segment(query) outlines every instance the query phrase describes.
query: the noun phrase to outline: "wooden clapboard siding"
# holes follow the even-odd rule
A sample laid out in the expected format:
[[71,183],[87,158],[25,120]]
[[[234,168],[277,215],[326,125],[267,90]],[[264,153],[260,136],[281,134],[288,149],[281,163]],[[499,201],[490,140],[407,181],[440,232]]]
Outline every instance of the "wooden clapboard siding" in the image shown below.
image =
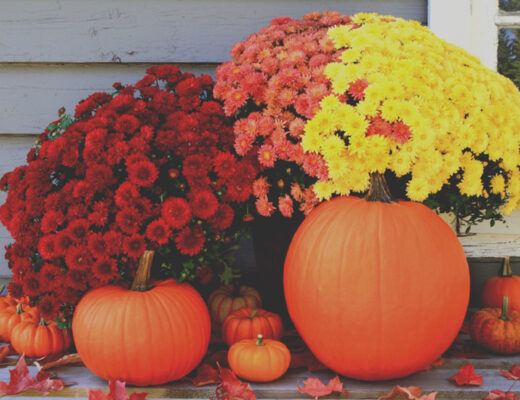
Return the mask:
[[[126,84],[133,84],[143,77],[145,71],[151,64],[39,64],[0,64],[0,134],[40,134],[48,124],[57,118],[57,110],[64,105],[69,113],[73,113],[75,105],[80,101],[96,91],[111,91],[113,82],[120,82]],[[181,70],[191,72],[197,75],[204,74],[214,75],[215,64],[180,64]]]
[[227,59],[231,45],[268,24],[273,17],[284,16],[300,17],[306,13],[318,10],[336,10],[346,14],[351,14],[362,11],[374,11],[427,22],[427,0],[272,0],[257,1],[227,0],[148,0],[144,3],[139,0],[7,0],[0,2],[0,60],[7,62],[71,62],[76,63],[95,62],[220,62]]

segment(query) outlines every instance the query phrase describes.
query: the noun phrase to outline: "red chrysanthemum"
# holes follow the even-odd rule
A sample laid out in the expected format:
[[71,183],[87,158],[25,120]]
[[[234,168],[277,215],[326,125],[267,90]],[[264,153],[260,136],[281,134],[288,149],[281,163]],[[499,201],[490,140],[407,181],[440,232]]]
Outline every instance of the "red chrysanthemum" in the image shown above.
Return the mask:
[[215,171],[220,177],[224,178],[228,178],[233,176],[236,172],[236,165],[237,165],[235,157],[231,153],[227,152],[219,152],[219,154],[215,157],[214,162],[214,167]]
[[348,92],[355,100],[363,100],[365,96],[364,90],[367,88],[369,84],[367,80],[365,79],[359,79],[354,82],[351,83],[349,87]]
[[107,251],[106,247],[107,247],[102,233],[91,233],[88,238],[88,248],[90,252],[91,253],[96,257],[102,257],[106,255]]
[[410,127],[402,122],[398,121],[393,124],[392,129],[392,136],[394,137],[395,141],[401,144],[402,144],[406,143],[409,139],[411,134]]
[[231,206],[225,203],[221,203],[215,213],[208,221],[213,227],[217,231],[221,231],[229,228],[233,221],[235,214]]
[[107,283],[111,280],[115,279],[118,275],[118,271],[117,264],[116,260],[109,258],[100,258],[93,266],[93,272],[96,278],[100,280],[105,283]]
[[137,186],[148,187],[152,186],[158,176],[159,172],[156,166],[152,162],[148,161],[140,161],[130,165],[127,169],[129,178],[129,180]]
[[73,240],[69,233],[66,231],[60,231],[55,237],[55,249],[57,254],[61,256],[64,256],[72,245],[73,244]]
[[161,214],[163,218],[168,224],[171,228],[175,229],[179,229],[186,225],[191,219],[192,215],[191,208],[189,204],[185,199],[181,198],[168,198],[162,205]]
[[217,210],[219,205],[217,197],[209,190],[199,190],[201,191],[190,192],[188,196],[190,201],[189,203],[192,209],[193,215],[203,219],[207,219],[211,217]]
[[59,309],[60,307],[58,301],[54,295],[44,295],[41,299],[39,305],[39,310],[42,317],[47,320],[51,320],[58,316]]
[[137,209],[133,207],[127,207],[122,210],[116,214],[116,222],[120,230],[125,233],[130,234],[135,233],[138,231],[141,224],[141,219],[139,213]]
[[30,296],[37,296],[41,294],[42,290],[45,290],[42,286],[39,275],[34,272],[30,271],[25,274],[23,278],[23,294]]
[[191,256],[198,254],[202,251],[205,241],[205,237],[201,227],[199,225],[194,227],[185,227],[176,235],[175,240],[177,247],[181,253]]
[[115,125],[115,129],[119,132],[121,132],[127,134],[132,134],[138,129],[140,124],[138,119],[135,116],[126,114],[118,118]]
[[72,238],[76,241],[80,241],[86,239],[87,235],[89,231],[89,225],[88,220],[84,219],[77,219],[79,220],[75,220],[71,221],[67,229],[67,230]]
[[169,239],[170,232],[170,228],[166,222],[162,219],[156,219],[149,224],[146,229],[146,236],[148,239],[157,243],[160,245],[168,243]]
[[38,244],[38,251],[40,255],[43,259],[51,260],[57,256],[56,245],[56,235],[46,235],[41,238]]
[[40,270],[40,275],[42,280],[43,286],[47,291],[50,291],[57,287],[58,282],[57,278],[62,274],[62,270],[56,266],[52,264],[46,263],[48,264],[44,264]]
[[85,270],[89,268],[91,264],[91,257],[86,247],[74,247],[69,250],[65,256],[65,260],[66,264],[69,269]]
[[123,249],[126,254],[130,257],[137,258],[143,254],[146,249],[146,243],[142,235],[135,234],[125,239]]

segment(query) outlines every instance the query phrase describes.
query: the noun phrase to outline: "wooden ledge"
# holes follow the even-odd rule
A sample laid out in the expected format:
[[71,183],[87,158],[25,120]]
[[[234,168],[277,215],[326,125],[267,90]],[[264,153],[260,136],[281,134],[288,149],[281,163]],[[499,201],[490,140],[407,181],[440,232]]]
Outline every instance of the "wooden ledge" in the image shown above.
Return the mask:
[[502,258],[507,256],[512,257],[520,257],[520,234],[477,234],[473,235],[459,237],[468,258]]

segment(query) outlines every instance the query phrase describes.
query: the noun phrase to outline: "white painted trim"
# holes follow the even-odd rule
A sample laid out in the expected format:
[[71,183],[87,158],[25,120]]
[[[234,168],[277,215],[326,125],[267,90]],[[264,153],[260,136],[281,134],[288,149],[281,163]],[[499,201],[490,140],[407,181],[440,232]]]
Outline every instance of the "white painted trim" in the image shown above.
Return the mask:
[[498,38],[498,29],[495,23],[495,18],[498,13],[498,0],[429,0],[428,5],[429,27],[435,34],[451,43],[463,48],[475,56],[479,57],[483,63],[491,69],[496,70],[496,65]]
[[507,14],[498,14],[495,19],[495,23],[499,29],[502,28],[520,28],[520,15],[516,14],[517,15]]

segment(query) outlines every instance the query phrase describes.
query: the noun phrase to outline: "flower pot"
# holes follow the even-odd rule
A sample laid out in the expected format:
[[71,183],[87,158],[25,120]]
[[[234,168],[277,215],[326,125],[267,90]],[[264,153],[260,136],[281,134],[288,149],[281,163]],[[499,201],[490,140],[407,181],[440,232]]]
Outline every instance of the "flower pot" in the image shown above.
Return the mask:
[[286,254],[294,234],[303,220],[303,216],[296,216],[291,219],[276,215],[269,218],[257,217],[252,226],[253,245],[258,279],[258,286],[262,299],[264,308],[279,314],[285,323],[290,323],[290,319],[287,311],[283,289],[283,270]]

